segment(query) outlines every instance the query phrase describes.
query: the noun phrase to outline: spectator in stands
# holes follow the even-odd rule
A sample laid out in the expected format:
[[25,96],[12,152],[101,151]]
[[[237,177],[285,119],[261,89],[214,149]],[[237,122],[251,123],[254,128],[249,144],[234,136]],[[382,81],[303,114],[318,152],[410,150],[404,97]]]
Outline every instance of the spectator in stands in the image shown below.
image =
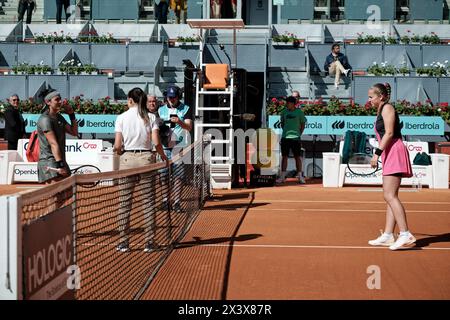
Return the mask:
[[160,106],[157,97],[154,95],[150,95],[150,93],[147,97],[147,108],[149,112],[153,114],[157,117],[159,117],[158,110]]
[[221,9],[223,2],[223,0],[210,0],[211,16],[212,19],[217,19],[221,18]]
[[279,179],[277,179],[277,183],[284,183],[286,177],[286,173],[289,154],[291,149],[295,159],[299,184],[305,184],[305,180],[303,174],[301,156],[300,158],[301,146],[301,136],[304,130],[306,122],[306,118],[302,110],[296,108],[296,97],[291,96],[286,99],[286,108],[281,115],[281,125],[283,129],[282,134],[281,144],[282,162],[281,175]]
[[17,94],[13,94],[9,99],[9,104],[5,110],[5,138],[8,142],[8,150],[17,150],[18,144],[18,140],[25,137],[25,122],[20,112],[19,107],[20,100]]
[[65,119],[60,113],[62,105],[60,93],[56,91],[46,92],[45,100],[46,107],[38,120],[37,124],[38,138],[40,150],[38,165],[38,178],[39,182],[49,184],[60,180],[70,175],[70,169],[66,161],[65,151],[66,149],[66,133],[74,136],[78,136],[78,124],[76,120],[74,111],[70,105],[65,105],[64,110],[69,116],[71,122],[70,126]]
[[[115,140],[113,149],[120,157],[120,170],[126,169],[137,168],[156,162],[156,158],[152,151],[152,144],[155,148],[163,160],[167,160],[159,140],[159,129],[157,124],[155,115],[148,112],[147,105],[147,95],[139,88],[134,88],[128,92],[128,110],[117,117],[115,127]],[[132,197],[133,191],[138,183],[144,183],[152,188],[155,186],[151,180],[151,174],[139,174],[139,180],[134,176],[124,178],[119,181],[120,204],[119,211],[119,220],[120,242],[116,249],[122,252],[129,251],[129,242],[130,220],[132,205]],[[144,211],[144,216],[148,222],[146,230],[147,242],[144,251],[149,252],[155,250],[155,244],[153,240],[155,229],[155,196],[142,196],[144,202],[140,204]],[[141,193],[149,193],[148,187],[140,187]],[[154,194],[154,190],[150,190],[150,194]]]
[[338,89],[341,76],[343,74],[347,77],[351,69],[351,67],[346,56],[340,52],[340,45],[336,43],[332,45],[332,51],[329,56],[327,56],[324,66],[324,70],[330,74],[331,76],[335,75],[335,88]]
[[[167,100],[167,104],[163,105],[158,111],[161,118],[165,123],[169,123],[172,131],[171,140],[168,145],[164,147],[164,151],[169,159],[176,155],[191,143],[190,133],[193,127],[192,116],[192,109],[180,101],[182,96],[180,88],[172,85],[168,87],[166,94]],[[174,185],[175,191],[173,207],[174,211],[178,212],[182,212],[181,203],[182,178],[179,178],[175,180]],[[174,168],[173,172],[179,171],[178,176],[183,176],[183,164],[179,164],[179,168]]]
[[169,7],[168,0],[155,0],[155,17],[158,21],[159,24],[167,24],[167,18],[169,10],[168,11]]
[[187,10],[187,0],[170,0],[170,8],[174,11],[176,18],[176,24],[185,23]]
[[300,99],[300,95],[299,91],[295,90],[293,91],[292,92],[292,96],[296,99],[297,103],[298,103]]
[[[147,98],[147,107],[150,113],[155,115],[156,119],[159,129],[159,133],[160,141],[163,146],[164,147],[168,147],[171,135],[171,131],[169,125],[168,127],[160,117],[158,112],[160,105],[160,103],[155,95],[148,95]],[[158,159],[159,162],[162,159]]]
[[26,11],[27,13],[26,24],[30,24],[32,19],[32,15],[36,10],[37,9],[36,0],[19,0],[18,9],[18,20],[23,22],[23,18]]
[[[377,117],[375,127],[375,132],[380,146],[376,149],[371,161],[371,165],[374,169],[378,167],[378,160],[380,156],[382,160],[383,190],[384,196],[387,205],[385,229],[381,236],[376,239],[369,241],[369,244],[375,246],[388,246],[392,250],[396,250],[413,244],[416,240],[414,236],[409,232],[405,210],[398,196],[402,177],[409,178],[413,176],[411,164],[408,151],[402,140],[401,127],[399,117],[393,105],[389,103],[391,92],[391,88],[388,83],[384,84],[378,83],[370,88],[368,94],[370,103],[377,108]],[[400,230],[400,234],[396,241],[393,234],[394,230],[396,223]]]
[[61,24],[62,13],[63,7],[65,13],[66,21],[66,23],[71,14],[67,11],[70,5],[70,0],[56,0],[56,22],[57,24]]

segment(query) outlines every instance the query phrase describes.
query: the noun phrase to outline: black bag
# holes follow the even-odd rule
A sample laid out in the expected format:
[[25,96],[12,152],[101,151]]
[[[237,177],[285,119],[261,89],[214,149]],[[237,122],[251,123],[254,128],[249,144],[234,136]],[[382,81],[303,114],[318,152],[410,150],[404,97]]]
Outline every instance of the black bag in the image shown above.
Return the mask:
[[428,166],[432,164],[431,160],[431,156],[424,152],[420,153],[419,151],[415,157],[413,161],[414,166],[415,165]]
[[163,146],[164,147],[168,148],[171,140],[172,131],[168,125],[162,121],[159,124],[159,131],[160,141]]

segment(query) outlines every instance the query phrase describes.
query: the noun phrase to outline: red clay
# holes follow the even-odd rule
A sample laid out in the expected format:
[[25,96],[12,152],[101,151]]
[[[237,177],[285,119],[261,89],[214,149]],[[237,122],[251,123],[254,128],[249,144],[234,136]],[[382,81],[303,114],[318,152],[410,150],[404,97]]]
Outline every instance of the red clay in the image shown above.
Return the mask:
[[[386,248],[372,248],[366,242],[376,237],[384,225],[385,206],[381,189],[376,187],[348,187],[340,189],[325,189],[318,185],[301,186],[292,184],[284,187],[216,192],[215,198],[208,203],[182,242],[181,247],[174,250],[144,295],[144,299],[410,299],[450,299],[450,191],[424,189],[418,193],[406,188],[399,193],[407,211],[410,229],[418,237],[417,245],[413,249],[393,252]],[[381,289],[370,290],[366,283],[371,274],[367,271],[370,266],[380,267]]]

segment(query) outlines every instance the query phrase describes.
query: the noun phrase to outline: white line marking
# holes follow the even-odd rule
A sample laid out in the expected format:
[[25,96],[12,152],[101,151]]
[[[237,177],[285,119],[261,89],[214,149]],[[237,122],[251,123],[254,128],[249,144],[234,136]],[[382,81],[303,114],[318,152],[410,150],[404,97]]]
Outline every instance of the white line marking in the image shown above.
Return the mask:
[[[387,211],[385,210],[363,209],[327,209],[319,208],[321,209],[313,208],[301,208],[297,209],[287,208],[250,208],[249,211],[263,211],[267,212],[274,211],[300,211],[323,212],[349,212],[347,213],[356,212],[363,212],[380,213],[384,213]],[[441,210],[406,210],[408,214],[409,213],[450,213],[450,211]]]
[[[390,250],[386,247],[366,246],[330,246],[322,245],[324,246],[316,245],[248,245],[234,244],[233,247],[252,248],[272,248],[311,249],[378,249]],[[230,247],[230,244],[196,244],[189,241],[188,245],[179,244],[178,247],[204,246],[209,247]],[[408,250],[431,250],[450,251],[450,247],[409,247]],[[84,243],[78,245],[87,246],[115,246],[118,244],[104,243]],[[130,243],[130,247],[142,246],[144,243],[139,244],[137,243]]]
[[[386,204],[386,201],[365,201],[343,200],[327,200],[329,201],[323,200],[288,200],[266,199],[260,199],[262,200],[253,201],[251,205],[260,204],[266,204],[271,202],[274,203],[343,203],[351,205],[352,204]],[[427,202],[413,201],[415,202],[409,201],[402,201],[403,204],[423,204],[436,205],[434,204],[450,205],[450,202]],[[249,203],[248,200],[243,202],[235,201],[231,203],[231,205],[236,204]]]
[[[358,192],[383,192],[383,189],[381,188],[378,188],[374,189],[357,189]],[[399,192],[419,192],[419,190],[415,189],[400,189]]]
[[[309,208],[305,208],[303,209],[297,209],[300,210],[307,211],[311,211],[330,212],[328,211],[337,212],[381,212],[383,213],[387,211],[385,210],[364,209],[319,209]],[[407,213],[450,213],[450,211],[441,210],[406,210]],[[277,210],[283,210],[281,209],[274,209]]]
[[[254,248],[287,248],[310,249],[379,249],[390,250],[386,247],[364,246],[316,246],[309,245],[311,246],[301,245],[240,245],[234,244],[233,247]],[[439,250],[450,251],[450,247],[442,247],[438,248],[434,247],[410,247],[407,249],[418,250]],[[222,247],[228,247],[231,245],[223,244],[224,245],[218,244],[206,244],[201,246]],[[180,247],[184,246],[181,243]]]
[[29,187],[21,186],[16,186],[17,189],[40,189],[44,187],[45,186],[33,186]]

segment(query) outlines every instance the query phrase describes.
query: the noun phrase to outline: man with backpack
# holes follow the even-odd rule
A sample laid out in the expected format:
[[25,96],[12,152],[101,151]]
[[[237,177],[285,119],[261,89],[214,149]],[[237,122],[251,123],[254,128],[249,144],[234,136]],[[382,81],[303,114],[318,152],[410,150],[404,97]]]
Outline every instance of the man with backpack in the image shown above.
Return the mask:
[[37,123],[38,141],[40,150],[39,154],[38,169],[38,178],[39,182],[49,184],[61,180],[66,177],[70,176],[70,169],[66,161],[65,152],[66,147],[65,134],[67,133],[74,136],[78,136],[78,125],[75,116],[74,111],[70,105],[65,105],[64,110],[69,116],[71,123],[70,125],[61,114],[61,98],[60,93],[56,91],[52,91],[45,96],[45,102],[47,106],[42,114],[39,118]]

